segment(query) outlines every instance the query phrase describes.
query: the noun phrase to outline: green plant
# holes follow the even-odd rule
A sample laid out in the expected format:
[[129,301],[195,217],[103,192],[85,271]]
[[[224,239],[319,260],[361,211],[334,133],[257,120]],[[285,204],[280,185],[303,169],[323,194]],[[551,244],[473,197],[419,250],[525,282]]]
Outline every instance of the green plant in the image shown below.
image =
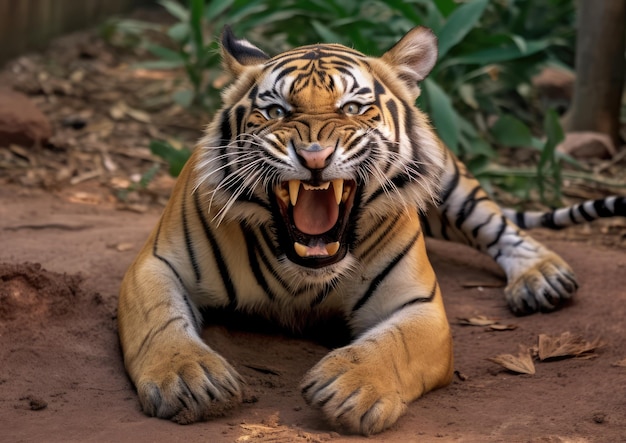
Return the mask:
[[160,0],[177,21],[165,31],[170,40],[169,47],[147,41],[144,46],[159,59],[144,64],[143,67],[184,67],[191,89],[177,93],[176,101],[185,105],[196,104],[212,110],[216,104],[219,57],[215,37],[226,23],[231,24],[238,35],[245,36],[258,43],[271,54],[291,47],[318,42],[339,42],[371,55],[380,55],[413,26],[422,25],[432,28],[439,40],[439,61],[431,74],[422,84],[422,94],[418,103],[431,117],[440,136],[452,151],[458,154],[483,181],[491,180],[489,164],[497,160],[496,146],[511,146],[505,134],[525,133],[524,145],[518,140],[516,146],[540,150],[539,163],[534,180],[516,180],[516,186],[524,186],[527,194],[531,186],[537,186],[541,195],[559,195],[559,157],[555,155],[552,144],[537,141],[531,134],[547,133],[558,125],[558,119],[550,117],[550,124],[546,123],[546,111],[532,93],[531,78],[543,66],[550,63],[565,66],[573,65],[574,7],[571,0],[470,0],[463,2],[447,0],[189,0],[184,4],[173,0]]

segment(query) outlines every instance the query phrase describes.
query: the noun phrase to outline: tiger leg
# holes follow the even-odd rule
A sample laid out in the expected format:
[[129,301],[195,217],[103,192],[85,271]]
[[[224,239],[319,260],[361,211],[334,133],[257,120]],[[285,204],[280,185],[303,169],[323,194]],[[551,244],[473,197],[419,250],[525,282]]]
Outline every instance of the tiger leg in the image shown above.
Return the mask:
[[370,299],[356,310],[352,307],[351,324],[357,337],[351,344],[331,352],[306,374],[301,385],[303,395],[308,404],[320,409],[331,424],[345,431],[367,435],[379,432],[394,424],[406,409],[408,403],[430,390],[446,385],[451,381],[453,366],[451,336],[438,286],[432,269],[426,258],[423,241],[420,237],[420,243],[413,248],[388,277],[390,281],[380,285]]
[[427,214],[423,219],[423,223],[430,236],[467,244],[491,256],[505,272],[507,279],[505,294],[508,304],[513,312],[520,315],[541,311],[551,311],[573,296],[578,286],[574,273],[563,259],[530,236],[511,221],[507,219],[498,205],[489,198],[476,179],[467,171],[466,167],[449,154],[446,162],[446,171],[443,178],[443,188],[438,206],[429,208]]
[[241,377],[225,360],[204,343],[199,334],[201,317],[197,309],[188,299],[179,277],[171,267],[145,249],[127,273],[121,288],[118,313],[119,333],[127,371],[137,389],[142,409],[147,415],[165,418],[184,424],[206,419],[212,416],[222,415],[224,411],[241,402]]

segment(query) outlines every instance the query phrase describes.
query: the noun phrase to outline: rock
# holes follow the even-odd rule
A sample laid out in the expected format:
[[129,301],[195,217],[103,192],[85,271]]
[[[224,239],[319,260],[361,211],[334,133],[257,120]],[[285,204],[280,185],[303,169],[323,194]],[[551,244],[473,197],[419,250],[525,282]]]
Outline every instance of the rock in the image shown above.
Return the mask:
[[6,88],[0,88],[0,146],[7,146],[14,144],[29,147],[44,142],[52,136],[52,129],[49,121],[46,117],[26,95]]
[[610,137],[605,134],[597,132],[569,132],[565,134],[565,139],[557,148],[558,151],[568,154],[576,158],[590,158],[605,159],[613,157],[616,153],[616,149]]

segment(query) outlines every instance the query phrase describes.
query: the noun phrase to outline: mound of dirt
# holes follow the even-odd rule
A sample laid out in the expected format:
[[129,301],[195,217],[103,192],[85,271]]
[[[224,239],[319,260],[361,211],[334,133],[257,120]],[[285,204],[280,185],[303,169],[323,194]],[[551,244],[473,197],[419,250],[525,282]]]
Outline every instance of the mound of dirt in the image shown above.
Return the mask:
[[32,323],[41,323],[51,318],[57,319],[72,313],[81,294],[80,282],[84,279],[79,275],[62,274],[48,271],[42,268],[41,263],[27,263],[22,264],[0,263],[0,322],[15,321]]

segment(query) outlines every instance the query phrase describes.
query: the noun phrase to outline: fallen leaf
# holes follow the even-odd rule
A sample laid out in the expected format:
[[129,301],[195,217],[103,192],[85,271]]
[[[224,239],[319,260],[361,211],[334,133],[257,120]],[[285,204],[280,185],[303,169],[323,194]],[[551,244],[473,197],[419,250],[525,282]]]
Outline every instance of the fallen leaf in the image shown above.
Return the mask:
[[128,107],[125,111],[126,114],[135,120],[140,122],[143,123],[149,123],[151,122],[151,118],[149,114],[143,111],[136,109]]
[[502,324],[496,323],[488,326],[490,330],[500,331],[513,330],[517,329],[518,326],[513,324]]
[[523,374],[528,374],[532,375],[535,374],[535,368],[531,354],[530,349],[520,344],[518,354],[517,356],[510,354],[501,354],[495,357],[489,358],[487,359],[513,372]]
[[618,367],[626,367],[626,358],[623,359],[613,363],[612,364],[611,366]]
[[486,317],[482,315],[479,315],[474,317],[468,318],[458,318],[459,325],[480,326],[488,326],[496,324],[497,320]]
[[558,359],[578,357],[584,357],[585,355],[595,351],[599,347],[604,344],[598,339],[591,342],[586,340],[581,336],[575,335],[567,331],[558,336],[551,336],[544,334],[540,334],[538,338],[538,356],[541,361],[553,359]]
[[124,252],[130,250],[134,248],[134,243],[128,242],[123,242],[116,245],[115,244],[115,249],[119,252]]

